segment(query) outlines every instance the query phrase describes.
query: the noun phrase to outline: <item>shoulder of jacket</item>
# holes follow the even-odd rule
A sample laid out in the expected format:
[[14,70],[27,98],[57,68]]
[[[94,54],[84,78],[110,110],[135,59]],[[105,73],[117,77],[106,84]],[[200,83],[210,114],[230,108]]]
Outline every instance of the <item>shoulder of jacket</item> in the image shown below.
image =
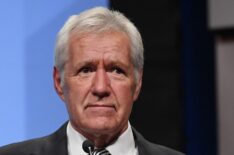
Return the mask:
[[150,155],[158,154],[161,155],[184,155],[184,154],[171,148],[157,144],[151,142],[147,140],[137,131],[133,127],[133,132],[135,141],[138,148],[139,154],[142,155],[140,154],[147,155],[145,154]]
[[47,146],[48,140],[50,136],[46,136],[46,137],[37,138],[20,142],[10,144],[0,147],[0,155],[16,155],[27,154],[27,152],[29,153],[33,151],[36,151],[37,147],[38,149],[42,149]]
[[[67,123],[65,123],[55,132],[47,136],[32,139],[20,142],[10,144],[0,147],[0,155],[26,155],[43,154],[43,152],[49,152],[47,151],[52,149],[50,148],[55,148],[59,145],[60,146],[60,144],[65,144],[66,146],[66,129]],[[60,149],[62,148],[58,148]]]

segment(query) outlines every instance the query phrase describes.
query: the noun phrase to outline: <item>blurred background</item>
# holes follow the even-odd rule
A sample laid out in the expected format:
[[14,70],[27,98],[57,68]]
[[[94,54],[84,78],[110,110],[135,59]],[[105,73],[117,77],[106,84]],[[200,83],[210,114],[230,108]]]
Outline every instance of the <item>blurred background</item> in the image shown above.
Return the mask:
[[69,16],[95,6],[104,6],[118,10],[125,14],[139,29],[142,35],[145,49],[145,64],[142,90],[138,101],[135,103],[131,117],[131,124],[145,136],[150,141],[170,147],[186,153],[188,155],[231,155],[234,151],[234,124],[232,120],[234,116],[234,85],[233,81],[234,77],[234,15],[234,2],[227,0],[177,0],[173,1],[167,0],[148,1],[118,0],[58,0],[54,1],[40,0],[0,0],[0,70],[1,74],[0,81],[0,146],[50,134],[59,128],[68,118],[64,104],[59,98],[54,91],[52,78],[54,45],[57,33]]

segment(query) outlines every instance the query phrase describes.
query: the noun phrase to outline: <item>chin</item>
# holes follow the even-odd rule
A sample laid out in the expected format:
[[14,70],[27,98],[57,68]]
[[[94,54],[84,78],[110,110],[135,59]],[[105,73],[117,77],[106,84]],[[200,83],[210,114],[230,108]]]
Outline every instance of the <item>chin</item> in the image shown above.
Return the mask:
[[118,127],[118,123],[114,122],[116,121],[112,121],[109,119],[107,120],[99,120],[89,121],[92,123],[89,123],[88,127],[91,131],[92,129],[92,132],[99,133],[107,133],[111,132],[116,131]]

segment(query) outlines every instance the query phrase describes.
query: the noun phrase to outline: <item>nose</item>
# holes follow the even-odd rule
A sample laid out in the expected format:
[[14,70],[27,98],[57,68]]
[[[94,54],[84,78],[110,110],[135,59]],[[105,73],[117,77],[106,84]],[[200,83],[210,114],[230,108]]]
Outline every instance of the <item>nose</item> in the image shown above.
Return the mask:
[[92,91],[93,95],[99,97],[97,98],[101,99],[110,95],[110,81],[108,76],[105,70],[103,69],[97,69],[95,76],[93,80]]

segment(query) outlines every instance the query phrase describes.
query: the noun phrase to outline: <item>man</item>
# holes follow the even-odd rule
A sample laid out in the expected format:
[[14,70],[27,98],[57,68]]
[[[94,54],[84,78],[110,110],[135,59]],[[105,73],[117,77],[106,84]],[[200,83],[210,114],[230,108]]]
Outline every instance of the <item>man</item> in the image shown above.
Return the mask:
[[[125,16],[118,12],[109,10],[101,7],[97,7],[86,11],[78,15],[71,16],[60,31],[57,38],[55,54],[55,64],[53,76],[55,89],[60,98],[65,102],[69,116],[69,122],[65,123],[60,129],[53,134],[45,137],[5,146],[0,149],[0,155],[76,155],[95,154],[96,148],[106,148],[105,153],[115,155],[181,155],[181,153],[171,149],[151,143],[144,139],[129,123],[129,117],[132,109],[133,103],[137,98],[141,88],[143,69],[143,48],[141,36],[136,28]],[[87,139],[89,143],[87,146],[82,146]]]

